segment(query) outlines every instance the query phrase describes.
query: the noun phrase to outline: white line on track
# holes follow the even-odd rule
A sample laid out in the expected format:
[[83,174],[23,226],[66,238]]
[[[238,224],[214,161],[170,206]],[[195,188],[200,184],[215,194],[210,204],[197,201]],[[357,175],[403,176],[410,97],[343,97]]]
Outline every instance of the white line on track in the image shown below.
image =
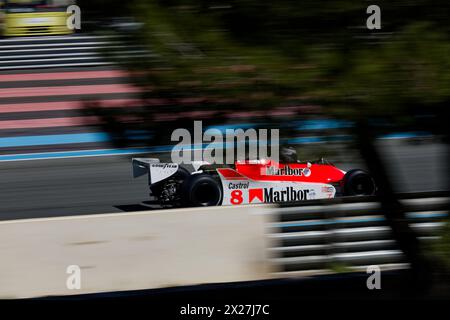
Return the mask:
[[[90,62],[88,63],[75,63],[55,64],[50,64],[32,65],[26,66],[26,69],[32,69],[47,68],[68,67],[74,67],[89,66],[110,65],[115,64],[112,62]],[[25,69],[23,68],[25,67],[21,67],[15,66],[0,66],[0,70]]]
[[14,60],[0,61],[0,64],[20,63],[33,62],[42,62],[61,61],[81,60],[98,59],[99,59],[98,55],[97,57],[77,57],[63,58],[59,58],[39,59],[34,59],[18,60]]
[[[49,152],[39,153],[26,153],[6,155],[0,156],[0,162],[15,162],[30,161],[43,160],[64,159],[81,158],[92,157],[113,156],[134,155],[138,155],[153,152],[146,147],[137,147],[139,148],[125,149],[96,149],[86,150],[64,151]],[[84,154],[69,154],[74,152],[82,153]],[[10,159],[4,159],[4,157],[10,157]],[[17,157],[13,160],[12,157]],[[60,155],[64,153],[66,155]]]
[[97,42],[93,41],[95,42],[88,42],[68,43],[63,43],[43,44],[34,44],[14,45],[10,45],[2,46],[3,49],[12,48],[23,48],[52,47],[76,46],[83,45],[97,45],[112,44],[116,44],[120,42],[101,41]]
[[[73,57],[61,58],[39,59],[34,59],[18,60],[14,60],[0,61],[0,64],[22,63],[33,62],[41,62],[62,61],[83,60],[101,59],[102,57],[98,55],[90,55],[92,56],[84,57]],[[141,55],[120,55],[115,57],[119,58],[123,58],[142,57],[147,57],[151,55],[149,54],[143,54]],[[25,67],[29,67],[27,66],[22,66]]]
[[133,152],[116,154],[118,153],[100,154],[85,155],[63,156],[48,157],[36,158],[20,159],[16,159],[0,160],[0,162],[18,162],[29,161],[50,160],[69,159],[80,158],[101,157],[117,156],[132,155],[137,154],[135,155],[148,153],[148,151],[144,151],[138,152]]
[[113,46],[100,46],[80,47],[60,48],[37,49],[30,49],[10,50],[0,50],[0,55],[4,54],[17,53],[31,52],[35,52],[52,51],[50,52],[56,51],[60,51],[81,50],[96,50],[100,49],[121,48],[125,48],[125,46],[117,45]]
[[[20,55],[4,56],[0,56],[0,60],[6,59],[23,58],[41,58],[48,57],[46,58],[55,57],[62,57],[83,56],[99,56],[99,54],[95,52],[82,52],[80,53],[61,53],[49,54],[27,55]],[[135,51],[110,51],[110,53],[127,54],[148,53],[147,51],[143,50],[137,50]],[[26,60],[29,61],[33,61],[31,60]]]
[[112,36],[104,35],[100,35],[98,36],[56,36],[34,37],[13,38],[9,39],[2,39],[1,38],[0,43],[10,42],[14,42],[37,41],[35,42],[44,41],[50,41],[69,40],[90,39],[101,39],[116,38],[119,36],[115,36],[111,35]]

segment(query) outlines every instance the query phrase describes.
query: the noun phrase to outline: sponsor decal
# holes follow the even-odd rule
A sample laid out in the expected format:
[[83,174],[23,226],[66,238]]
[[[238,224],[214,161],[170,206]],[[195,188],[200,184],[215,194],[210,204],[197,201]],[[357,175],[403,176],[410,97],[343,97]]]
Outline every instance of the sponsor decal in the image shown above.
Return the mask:
[[155,183],[163,180],[175,174],[178,169],[178,165],[177,164],[169,163],[152,163],[150,166],[150,181],[151,183]]
[[298,190],[292,187],[287,187],[280,190],[275,190],[273,187],[267,188],[249,189],[249,203],[252,203],[256,198],[260,202],[268,203],[285,202],[306,200],[314,198],[315,196],[314,190],[310,189]]
[[231,182],[228,184],[228,188],[233,190],[236,189],[248,189],[249,187],[249,182],[241,182],[235,183]]
[[151,167],[154,168],[159,168],[163,169],[170,168],[177,168],[178,166],[178,164],[166,163],[161,164],[157,163],[155,164],[151,164]]
[[285,190],[274,190],[274,188],[264,188],[264,199],[266,203],[281,202],[287,202],[294,201],[305,200],[309,199],[308,195],[310,191],[309,189],[303,190],[296,190],[292,187],[286,187]]
[[308,177],[311,175],[311,169],[307,167],[308,168],[305,168],[302,170],[303,176]]
[[264,202],[263,193],[263,189],[259,188],[261,189],[250,189],[249,192],[249,203],[252,203],[255,198],[259,200],[260,202]]
[[311,173],[311,169],[306,167],[307,168],[291,168],[291,167],[287,165],[285,166],[280,168],[272,166],[269,166],[262,168],[261,173],[262,175],[277,176],[302,176],[309,177]]
[[322,188],[322,192],[325,193],[333,193],[334,191],[334,187],[330,186],[323,186]]

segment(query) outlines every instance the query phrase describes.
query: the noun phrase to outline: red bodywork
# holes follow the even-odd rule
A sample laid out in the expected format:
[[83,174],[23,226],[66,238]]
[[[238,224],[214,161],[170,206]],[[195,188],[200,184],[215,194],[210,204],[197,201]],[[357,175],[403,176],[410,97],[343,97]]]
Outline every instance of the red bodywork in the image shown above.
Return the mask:
[[[245,176],[253,180],[260,181],[278,181],[301,182],[335,183],[341,182],[344,178],[345,172],[329,164],[313,164],[299,163],[280,164],[280,163],[270,160],[262,160],[260,161],[239,161],[235,163],[236,171]],[[299,175],[271,175],[263,174],[267,167],[272,167],[280,169],[282,168],[286,168],[287,165],[291,169],[302,169],[309,168],[311,173],[307,176],[303,174]]]

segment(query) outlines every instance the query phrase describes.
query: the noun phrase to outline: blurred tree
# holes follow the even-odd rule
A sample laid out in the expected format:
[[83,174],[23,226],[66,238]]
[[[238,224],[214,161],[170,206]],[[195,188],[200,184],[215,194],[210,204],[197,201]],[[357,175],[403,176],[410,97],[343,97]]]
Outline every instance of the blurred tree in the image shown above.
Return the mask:
[[[324,107],[327,114],[352,119],[379,119],[390,125],[389,131],[399,125],[416,124],[417,117],[435,113],[430,109],[445,104],[449,95],[449,79],[448,4],[444,1],[378,1],[382,11],[382,30],[372,31],[365,28],[367,3],[344,0],[330,2],[281,0],[274,3],[264,3],[255,0],[227,1],[198,1],[190,0],[148,1],[134,0],[125,6],[146,26],[135,34],[127,34],[126,42],[144,44],[156,55],[148,60],[124,61],[128,68],[141,72],[135,82],[144,88],[144,99],[154,99],[143,116],[147,120],[142,129],[158,127],[156,141],[165,141],[158,134],[170,133],[174,127],[174,112],[181,112],[180,119],[184,119],[188,111],[204,112],[204,120],[220,122],[238,111],[247,111],[250,118],[256,111],[266,110],[267,117],[275,107],[318,105]],[[116,4],[113,11],[120,12],[121,6]],[[154,106],[159,101],[164,105]],[[169,114],[168,121],[162,119]]]

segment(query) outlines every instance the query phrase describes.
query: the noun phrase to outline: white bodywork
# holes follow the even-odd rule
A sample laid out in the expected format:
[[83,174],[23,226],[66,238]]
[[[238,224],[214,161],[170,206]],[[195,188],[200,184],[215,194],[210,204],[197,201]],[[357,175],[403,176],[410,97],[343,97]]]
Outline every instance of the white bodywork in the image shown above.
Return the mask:
[[133,158],[133,174],[134,178],[141,176],[148,173],[149,179],[149,185],[153,184],[166,179],[173,175],[178,171],[179,165],[174,163],[160,163],[159,159],[145,158]]

